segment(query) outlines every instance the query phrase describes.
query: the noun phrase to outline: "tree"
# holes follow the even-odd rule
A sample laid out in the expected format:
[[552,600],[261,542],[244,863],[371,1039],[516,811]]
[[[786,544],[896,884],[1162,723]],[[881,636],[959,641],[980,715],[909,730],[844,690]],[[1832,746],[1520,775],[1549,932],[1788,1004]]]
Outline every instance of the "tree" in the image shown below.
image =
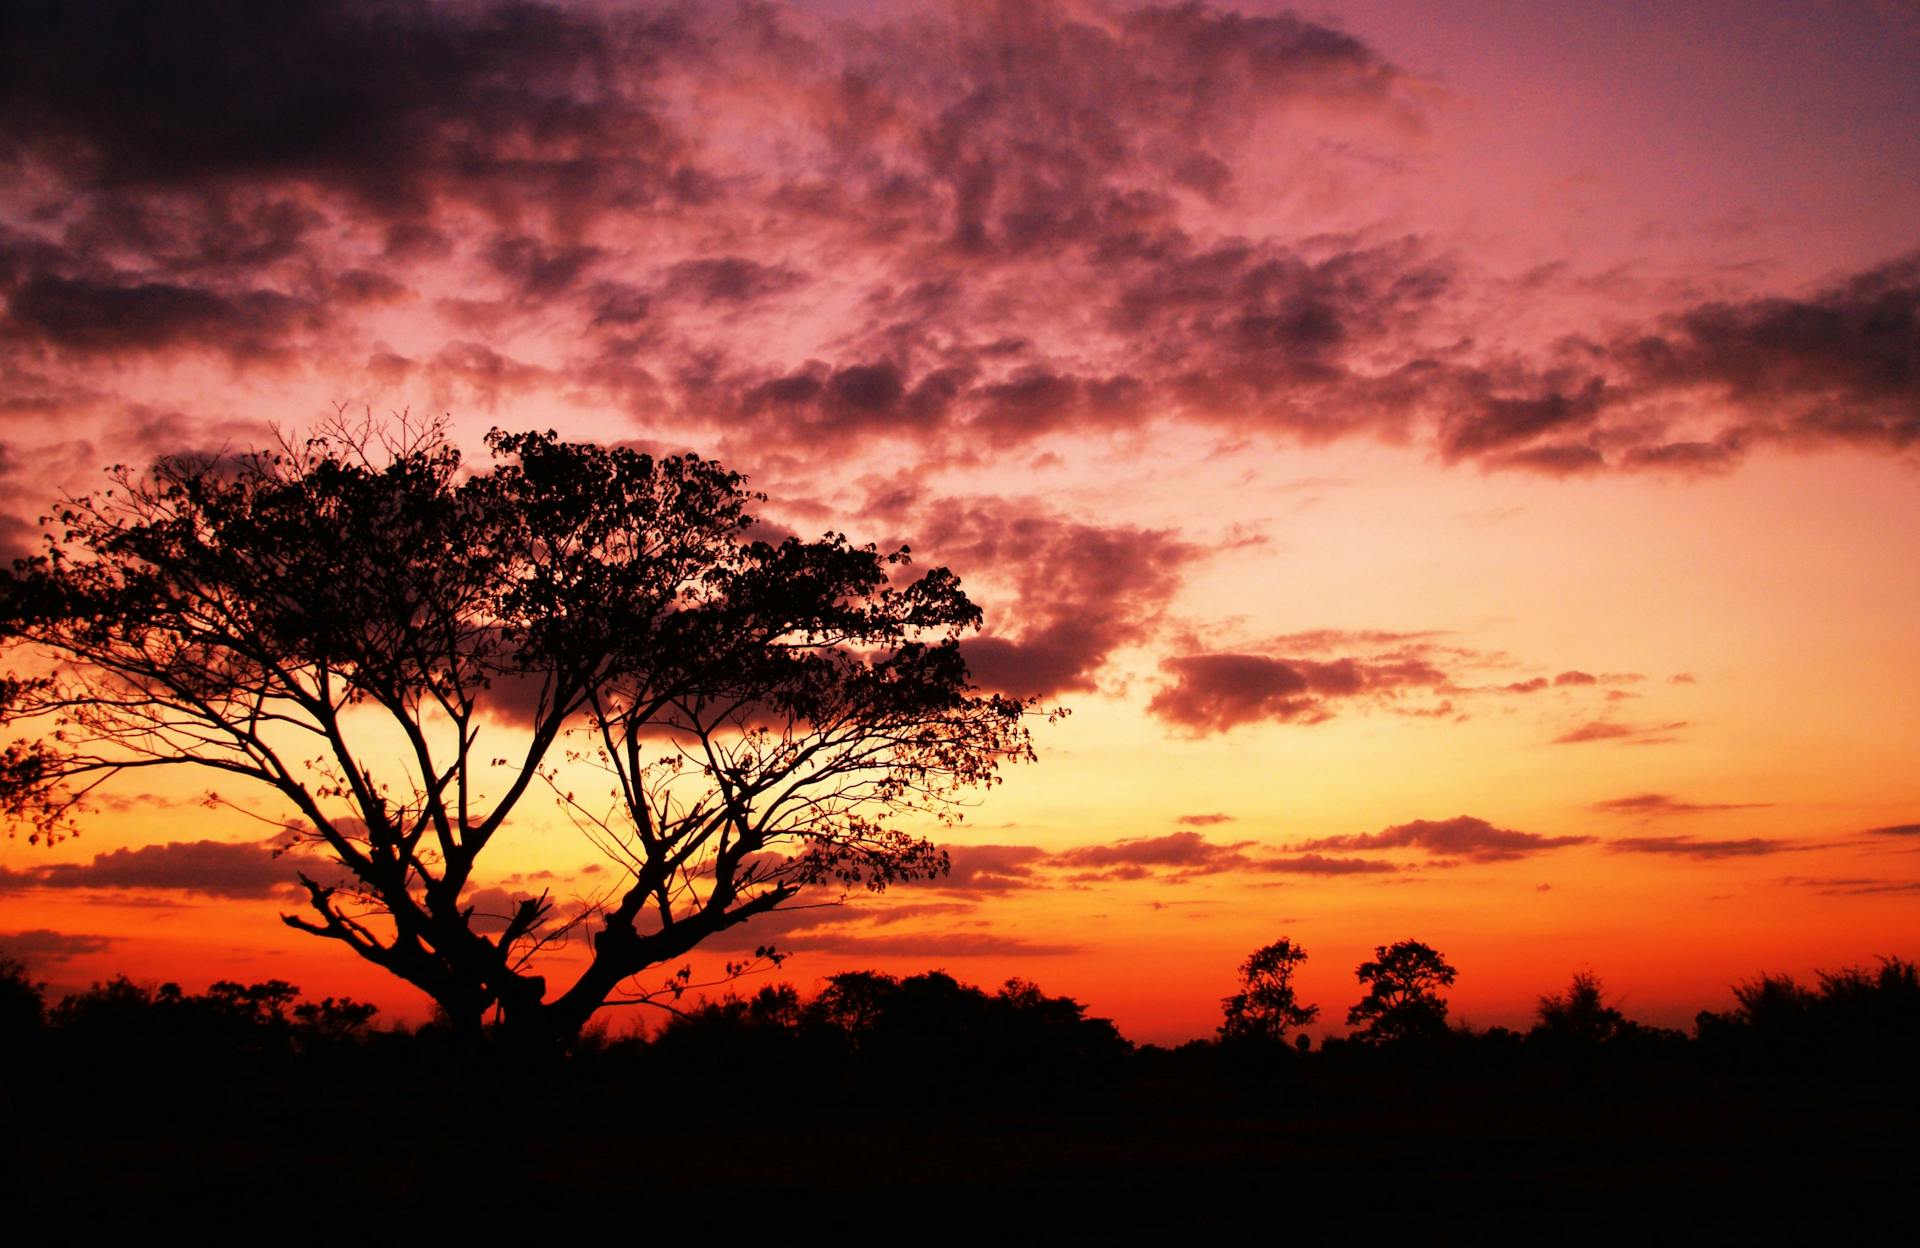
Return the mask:
[[[402,423],[333,424],[306,442],[239,456],[162,458],[146,471],[112,470],[113,489],[64,502],[43,550],[0,581],[0,640],[28,665],[0,688],[0,719],[23,730],[0,764],[0,810],[49,841],[68,832],[96,785],[133,772],[188,767],[275,791],[289,806],[308,914],[282,916],[294,928],[337,942],[426,992],[460,1030],[476,1032],[490,1013],[517,1035],[565,1042],[605,1003],[651,996],[633,977],[683,956],[712,935],[787,904],[812,885],[881,887],[945,871],[945,854],[899,825],[909,818],[952,818],[967,790],[995,782],[999,763],[1032,758],[1023,702],[973,690],[957,642],[982,617],[944,567],[907,579],[908,550],[883,553],[845,538],[754,540],[745,479],[712,461],[560,441],[553,433],[489,433],[492,468],[470,472],[440,427]],[[616,885],[565,911],[546,893],[488,907],[475,870],[532,788],[544,785],[618,871]],[[588,965],[552,995],[534,958],[584,923],[594,928]]]
[[1241,991],[1223,999],[1224,1020],[1218,1031],[1222,1041],[1251,1040],[1283,1042],[1289,1030],[1307,1026],[1318,1016],[1318,1007],[1300,1005],[1291,979],[1298,965],[1306,960],[1306,952],[1286,937],[1253,952],[1240,967]]
[[1407,1042],[1444,1034],[1447,1005],[1437,990],[1454,984],[1457,971],[1436,951],[1420,942],[1408,940],[1377,947],[1375,959],[1362,963],[1355,972],[1359,981],[1369,987],[1365,998],[1349,1009],[1347,1023],[1362,1028],[1353,1038],[1375,1044]]
[[1573,1042],[1591,1044],[1605,1043],[1621,1035],[1630,1026],[1621,1011],[1605,1003],[1601,982],[1592,971],[1576,971],[1567,993],[1542,996],[1538,1000],[1536,1034]]

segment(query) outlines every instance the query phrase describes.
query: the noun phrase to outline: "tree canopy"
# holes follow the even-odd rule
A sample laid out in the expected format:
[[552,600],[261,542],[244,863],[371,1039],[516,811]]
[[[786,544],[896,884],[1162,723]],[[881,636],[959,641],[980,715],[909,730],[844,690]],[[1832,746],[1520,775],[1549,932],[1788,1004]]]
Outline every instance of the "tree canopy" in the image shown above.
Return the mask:
[[1289,1030],[1307,1026],[1318,1016],[1318,1006],[1300,1004],[1292,981],[1295,970],[1307,957],[1305,951],[1286,937],[1253,952],[1240,967],[1241,990],[1222,1000],[1224,1018],[1219,1030],[1221,1040],[1283,1040]]
[[1413,1041],[1444,1033],[1447,1005],[1438,990],[1453,985],[1457,972],[1436,950],[1418,941],[1406,940],[1375,948],[1375,958],[1362,963],[1355,972],[1359,981],[1369,987],[1366,997],[1349,1009],[1347,1023],[1360,1028],[1353,1037],[1366,1043],[1393,1043]]
[[[490,433],[491,467],[470,470],[442,429],[370,424],[251,454],[162,458],[146,470],[113,469],[111,489],[61,504],[40,554],[17,563],[0,588],[0,637],[21,668],[0,685],[0,715],[17,735],[0,758],[0,811],[48,841],[70,832],[99,784],[147,769],[189,767],[274,790],[289,806],[307,911],[284,922],[342,945],[426,991],[458,1025],[477,1028],[490,1011],[527,1034],[572,1036],[603,1003],[644,994],[634,977],[818,885],[875,888],[944,871],[945,855],[902,817],[950,818],[967,790],[993,783],[1000,763],[1032,757],[1022,702],[973,689],[957,642],[982,616],[944,567],[910,577],[907,549],[884,552],[834,533],[816,540],[757,538],[746,479],[710,460],[565,441],[550,433]],[[518,898],[505,915],[478,912],[476,865],[535,787],[546,787],[617,870],[618,884],[565,906],[548,896]],[[591,956],[571,984],[550,994],[534,955],[584,925],[592,929]]]

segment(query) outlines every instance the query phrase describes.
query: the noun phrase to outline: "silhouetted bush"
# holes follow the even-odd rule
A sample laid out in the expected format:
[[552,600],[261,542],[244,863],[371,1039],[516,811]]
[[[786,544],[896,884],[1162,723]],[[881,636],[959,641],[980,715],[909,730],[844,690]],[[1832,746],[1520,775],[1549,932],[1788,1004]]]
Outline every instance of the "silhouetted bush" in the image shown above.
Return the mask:
[[1087,1018],[1080,1002],[1048,995],[1031,983],[1014,978],[993,995],[937,971],[903,978],[863,970],[832,976],[816,999],[804,1004],[790,985],[768,987],[745,999],[733,994],[680,1013],[650,1042],[642,1060],[679,1073],[732,1071],[750,1081],[754,1072],[785,1070],[800,1062],[812,1073],[815,1092],[830,1097],[869,1100],[906,1089],[904,1103],[978,1097],[984,1091],[1017,1096],[1074,1089],[1113,1075],[1130,1047],[1109,1020]]
[[1810,988],[1785,975],[1767,975],[1735,987],[1738,1009],[1724,1013],[1701,1012],[1695,1033],[1705,1061],[1717,1070],[1738,1075],[1851,1082],[1886,1081],[1913,1083],[1920,1079],[1911,1058],[1920,1042],[1920,967],[1899,957],[1882,957],[1877,971],[1856,966],[1818,974],[1819,988]]

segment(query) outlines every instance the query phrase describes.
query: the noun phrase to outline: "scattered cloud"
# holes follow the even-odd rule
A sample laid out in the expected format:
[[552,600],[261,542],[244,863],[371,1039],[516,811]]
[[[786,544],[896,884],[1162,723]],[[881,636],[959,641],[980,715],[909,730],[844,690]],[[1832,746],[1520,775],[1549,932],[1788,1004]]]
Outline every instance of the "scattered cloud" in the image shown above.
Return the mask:
[[[1287,440],[1424,440],[1444,459],[1549,474],[1722,472],[1762,445],[1842,445],[1906,455],[1920,442],[1919,254],[1898,257],[1805,291],[1684,301],[1610,334],[1515,350],[1462,322],[1487,301],[1487,277],[1428,233],[1328,229],[1317,223],[1406,166],[1429,122],[1430,85],[1354,35],[1292,13],[1250,14],[1212,3],[1154,7],[1062,0],[829,19],[795,6],[299,0],[246,11],[204,0],[154,10],[133,0],[74,0],[19,15],[0,54],[11,122],[1,136],[0,354],[16,376],[33,366],[49,404],[118,359],[202,355],[246,366],[317,360],[368,381],[382,401],[424,384],[482,405],[510,393],[584,403],[760,456],[839,457],[852,445],[912,439],[925,461],[960,462],[1064,433],[1089,438],[1163,422]],[[1040,650],[1008,671],[1073,689],[1089,678],[1042,621],[1001,642]],[[409,342],[363,311],[407,304]]]
[[1507,657],[1440,642],[1441,633],[1327,629],[1289,634],[1256,651],[1175,654],[1160,662],[1165,681],[1148,704],[1149,712],[1179,731],[1195,736],[1222,733],[1247,724],[1269,722],[1309,725],[1325,722],[1345,709],[1369,709],[1413,717],[1462,719],[1471,700],[1492,697],[1529,697],[1556,688],[1577,699],[1579,686],[1638,680],[1632,673],[1597,677],[1578,672],[1513,681],[1498,674],[1512,664]]

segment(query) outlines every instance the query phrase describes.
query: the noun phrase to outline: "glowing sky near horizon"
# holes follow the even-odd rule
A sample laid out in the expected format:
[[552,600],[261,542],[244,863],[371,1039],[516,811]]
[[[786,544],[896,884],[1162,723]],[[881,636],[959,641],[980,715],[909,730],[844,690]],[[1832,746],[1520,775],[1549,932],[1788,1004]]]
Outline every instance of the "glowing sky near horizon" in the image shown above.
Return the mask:
[[[647,4],[197,3],[85,3],[11,5],[0,34],[0,545],[20,554],[51,497],[95,487],[108,463],[261,441],[346,406],[448,413],[466,446],[492,425],[716,455],[767,492],[766,519],[801,533],[836,528],[956,569],[988,614],[969,655],[983,684],[1073,708],[955,833],[948,880],[750,925],[732,945],[783,944],[795,983],[853,967],[1033,980],[1154,1041],[1209,1033],[1241,957],[1284,933],[1309,950],[1301,986],[1335,1031],[1373,945],[1417,937],[1459,966],[1455,1017],[1515,1024],[1580,966],[1595,969],[1633,1017],[1680,1025],[1743,977],[1920,953],[1920,666],[1913,659],[1920,570],[1920,8],[1909,2],[1201,4]],[[119,787],[80,838],[48,849],[0,841],[0,944],[64,988],[118,971],[185,982],[276,977],[418,1014],[412,991],[277,923],[287,877],[246,818],[200,806],[203,779]],[[587,891],[592,850],[538,809],[483,887]]]

